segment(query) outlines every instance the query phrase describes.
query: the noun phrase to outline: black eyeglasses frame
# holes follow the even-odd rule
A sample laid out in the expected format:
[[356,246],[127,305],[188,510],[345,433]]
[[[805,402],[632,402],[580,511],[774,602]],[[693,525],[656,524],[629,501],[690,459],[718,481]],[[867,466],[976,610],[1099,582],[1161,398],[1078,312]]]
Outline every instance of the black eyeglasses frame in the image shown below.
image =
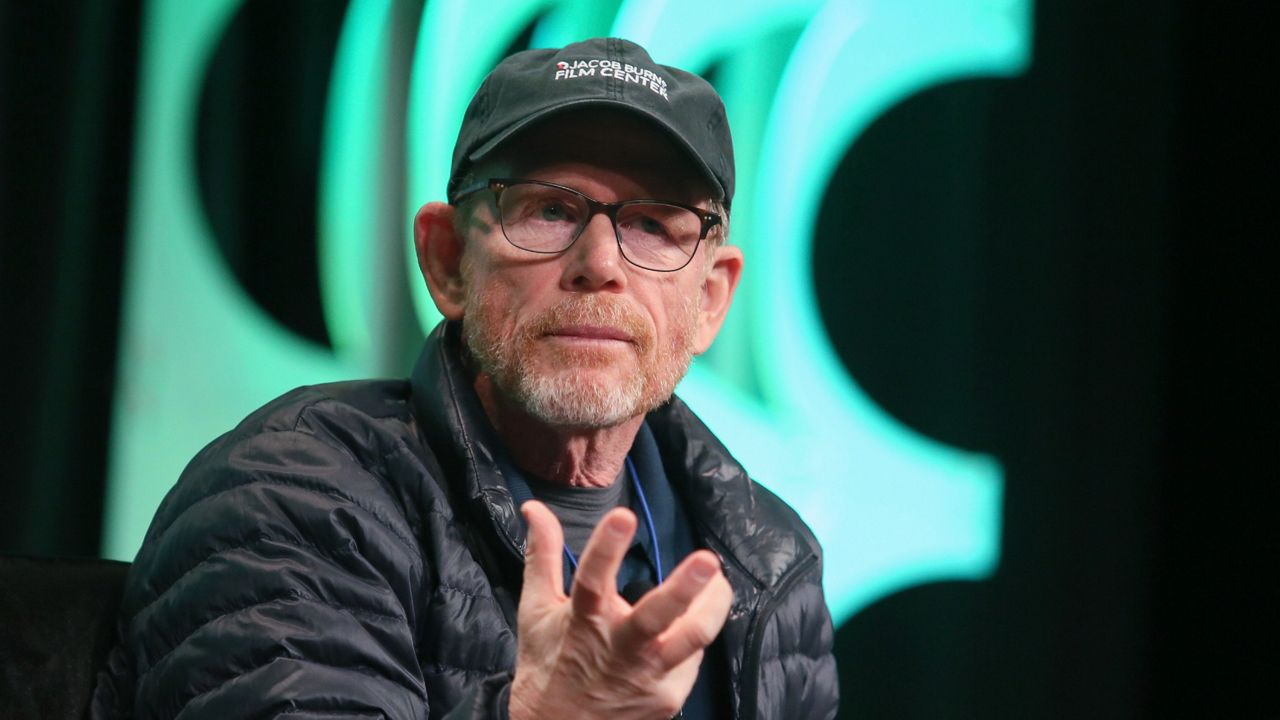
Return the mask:
[[[631,199],[614,203],[599,201],[573,188],[555,183],[540,180],[523,178],[490,178],[482,185],[470,187],[457,193],[452,204],[458,207],[467,196],[487,190],[494,194],[495,207],[500,207],[501,193],[512,185],[525,184],[536,184],[564,191],[580,197],[586,202],[588,210],[587,218],[571,241],[563,248],[556,250],[533,250],[516,244],[507,233],[500,210],[498,214],[499,224],[502,228],[504,237],[511,245],[527,252],[539,254],[560,254],[572,247],[595,215],[602,213],[610,219],[621,256],[636,267],[655,272],[676,272],[688,266],[711,229],[723,222],[722,216],[717,213],[691,205],[672,201],[655,199]],[[657,204],[680,208],[691,212],[700,219],[701,226],[697,242],[685,262],[677,268],[663,269],[650,268],[631,259],[623,248],[621,234],[617,224],[617,213],[624,207],[637,204]]]

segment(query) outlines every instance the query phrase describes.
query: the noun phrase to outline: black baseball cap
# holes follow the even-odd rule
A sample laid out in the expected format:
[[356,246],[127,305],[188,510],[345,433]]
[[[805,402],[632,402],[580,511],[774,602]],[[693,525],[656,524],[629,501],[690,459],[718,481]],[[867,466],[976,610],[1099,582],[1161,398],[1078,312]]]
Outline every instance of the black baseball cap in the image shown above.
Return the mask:
[[616,38],[593,38],[558,49],[536,49],[516,53],[502,60],[484,80],[466,110],[454,151],[447,196],[454,203],[471,165],[483,159],[519,131],[548,116],[565,111],[591,107],[617,108],[644,117],[668,133],[690,156],[728,208],[733,196],[735,171],[731,136],[722,99],[705,79],[683,70],[655,63],[645,49],[633,42]]

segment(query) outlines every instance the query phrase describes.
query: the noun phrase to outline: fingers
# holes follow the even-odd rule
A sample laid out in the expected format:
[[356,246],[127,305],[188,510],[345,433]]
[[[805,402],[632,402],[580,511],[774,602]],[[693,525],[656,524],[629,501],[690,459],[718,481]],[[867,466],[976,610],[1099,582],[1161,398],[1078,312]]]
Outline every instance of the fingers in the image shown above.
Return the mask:
[[632,650],[638,650],[670,627],[674,621],[689,610],[696,597],[720,571],[719,560],[710,551],[700,551],[692,554],[673,571],[672,575],[659,587],[646,594],[636,605],[620,635],[620,644]]
[[559,522],[552,512],[541,502],[532,499],[522,505],[521,510],[528,525],[527,543],[523,595],[531,595],[531,599],[563,599],[563,532]]
[[716,638],[725,623],[733,598],[732,588],[717,567],[717,571],[694,598],[684,613],[672,621],[666,631],[659,636],[654,646],[660,667],[668,670],[679,665],[693,655],[700,652]]
[[619,568],[634,535],[636,524],[635,515],[627,509],[617,508],[605,515],[592,534],[583,553],[576,571],[571,595],[574,613],[583,616],[599,613],[606,602],[617,595],[616,580]]

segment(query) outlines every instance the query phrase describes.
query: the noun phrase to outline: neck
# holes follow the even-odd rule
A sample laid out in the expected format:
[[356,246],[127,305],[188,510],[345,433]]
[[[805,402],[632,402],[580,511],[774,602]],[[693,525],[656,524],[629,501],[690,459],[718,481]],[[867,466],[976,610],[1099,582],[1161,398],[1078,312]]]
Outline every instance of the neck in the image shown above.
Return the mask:
[[476,376],[475,388],[483,409],[519,468],[545,481],[575,487],[607,487],[613,484],[621,472],[625,459],[644,420],[643,415],[638,415],[616,426],[601,428],[568,428],[549,425],[525,412],[500,393],[487,375],[481,373]]

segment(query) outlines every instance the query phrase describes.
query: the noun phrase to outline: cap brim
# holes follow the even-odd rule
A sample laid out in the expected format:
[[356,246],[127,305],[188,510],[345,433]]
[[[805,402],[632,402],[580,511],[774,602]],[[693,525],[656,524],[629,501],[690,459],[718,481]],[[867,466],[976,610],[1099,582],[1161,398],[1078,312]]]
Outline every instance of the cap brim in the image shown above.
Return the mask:
[[604,98],[589,98],[575,100],[547,107],[529,115],[505,129],[483,144],[467,156],[469,162],[474,163],[484,159],[494,150],[518,132],[547,117],[567,111],[588,107],[609,107],[621,109],[646,118],[678,144],[695,163],[719,195],[718,200],[725,201],[726,191],[722,184],[710,167],[685,138],[658,117],[642,108],[625,102]]

